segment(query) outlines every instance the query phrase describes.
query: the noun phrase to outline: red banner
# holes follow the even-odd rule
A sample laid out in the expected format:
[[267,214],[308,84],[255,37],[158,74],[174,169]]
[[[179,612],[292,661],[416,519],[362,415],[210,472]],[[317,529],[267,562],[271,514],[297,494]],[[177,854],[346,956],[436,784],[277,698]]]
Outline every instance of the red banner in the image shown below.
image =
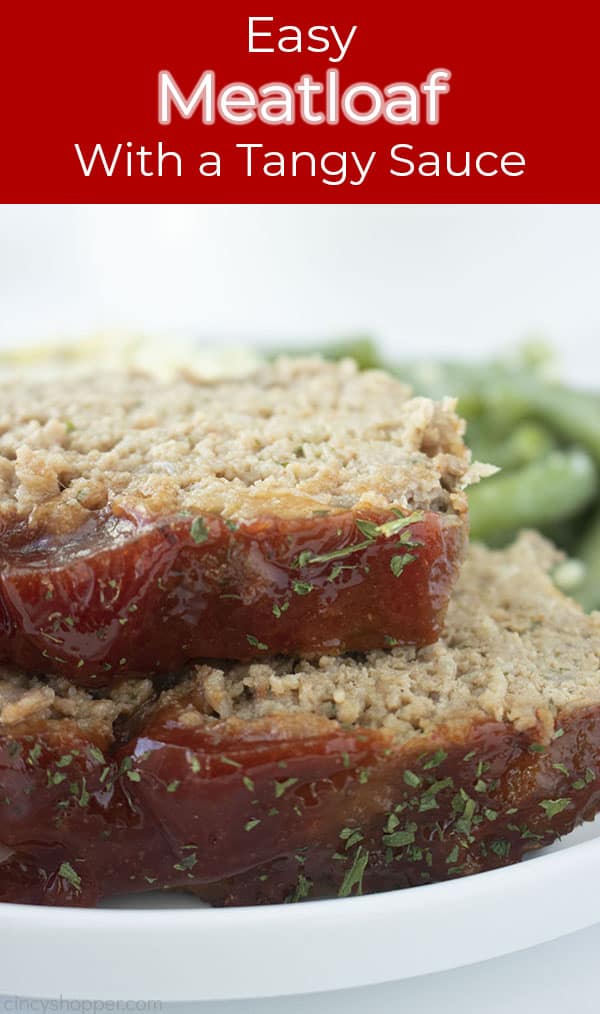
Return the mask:
[[100,3],[17,5],[2,14],[2,67],[5,85],[0,180],[4,202],[230,202],[234,203],[595,202],[599,192],[595,70],[597,41],[590,3],[572,3],[558,16],[543,3],[421,2],[417,4],[290,4],[276,8],[182,2],[156,6],[139,0],[104,0]]

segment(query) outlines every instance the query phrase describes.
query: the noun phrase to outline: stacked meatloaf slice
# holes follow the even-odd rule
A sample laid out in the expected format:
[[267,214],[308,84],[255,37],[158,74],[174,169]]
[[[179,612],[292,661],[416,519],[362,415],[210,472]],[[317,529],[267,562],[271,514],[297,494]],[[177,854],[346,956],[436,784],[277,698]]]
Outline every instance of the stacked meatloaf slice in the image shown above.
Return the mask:
[[600,627],[551,585],[554,550],[536,536],[526,536],[504,553],[472,547],[452,596],[467,546],[466,486],[486,471],[471,464],[453,403],[413,398],[395,379],[376,371],[358,372],[352,363],[280,360],[242,381],[160,383],[142,375],[102,374],[59,384],[35,380],[3,390],[0,428],[0,900],[90,905],[113,893],[183,887],[218,905],[291,901],[420,884],[510,863],[595,813],[600,804]]
[[526,536],[502,553],[473,546],[449,608],[445,634],[435,645],[305,661],[283,660],[191,666],[176,676],[126,682],[91,694],[59,677],[27,677],[5,670],[0,688],[0,816],[4,847],[0,873],[0,896],[3,900],[90,905],[111,893],[169,887],[188,888],[215,904],[294,901],[416,885],[505,865],[548,843],[597,811],[600,804],[600,613],[590,617],[554,589],[546,571],[554,562],[553,550],[538,537]]
[[0,420],[0,519],[3,528],[0,579],[0,660],[64,676],[81,686],[101,686],[122,678],[173,671],[198,658],[251,660],[276,655],[308,657],[386,647],[397,643],[426,644],[440,636],[447,601],[468,541],[465,487],[481,471],[471,465],[453,402],[411,398],[406,387],[380,371],[359,372],[351,361],[337,365],[311,360],[279,360],[244,381],[159,383],[149,377],[113,374],[4,387]]

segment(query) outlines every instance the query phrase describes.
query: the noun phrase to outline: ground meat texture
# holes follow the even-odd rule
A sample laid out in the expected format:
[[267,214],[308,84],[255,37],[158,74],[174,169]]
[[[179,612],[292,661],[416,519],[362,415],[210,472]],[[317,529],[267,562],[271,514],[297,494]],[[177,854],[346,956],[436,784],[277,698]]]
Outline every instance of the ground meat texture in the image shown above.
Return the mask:
[[351,359],[335,365],[318,359],[282,359],[242,379],[211,381],[185,379],[164,383],[141,374],[98,371],[91,376],[66,375],[63,381],[35,379],[1,383],[0,444],[0,515],[8,521],[17,518],[53,534],[77,529],[85,516],[108,504],[117,515],[142,513],[162,517],[185,511],[245,520],[275,513],[281,518],[313,518],[315,510],[349,510],[366,505],[385,510],[392,504],[406,511],[417,508],[447,511],[465,508],[462,492],[473,473],[463,440],[464,424],[457,416],[451,398],[440,402],[410,397],[410,389],[382,371],[359,371]]
[[164,384],[146,377],[118,374],[48,383],[35,382],[4,390],[0,423],[0,659],[28,670],[56,673],[82,686],[105,686],[124,676],[174,671],[198,657],[250,659],[279,654],[305,658],[405,644],[429,644],[439,636],[449,595],[463,558],[467,535],[466,485],[483,473],[470,462],[453,402],[411,398],[406,387],[379,371],[358,372],[351,362],[332,364],[314,360],[280,360],[244,380],[221,382],[180,381]]
[[[587,615],[553,588],[546,571],[555,564],[554,550],[535,536],[526,536],[502,553],[473,546],[451,603],[445,634],[437,647],[403,648],[348,658],[325,657],[317,663],[263,660],[262,664],[194,667],[164,683],[125,683],[109,695],[73,689],[67,682],[4,674],[0,716],[10,709],[0,728],[0,817],[4,850],[0,870],[0,900],[89,905],[113,893],[172,887],[189,889],[215,904],[251,904],[351,895],[442,880],[516,862],[524,853],[548,844],[600,810],[600,614]],[[46,686],[54,699],[38,695],[36,717],[30,695]],[[18,716],[19,700],[30,702]]]

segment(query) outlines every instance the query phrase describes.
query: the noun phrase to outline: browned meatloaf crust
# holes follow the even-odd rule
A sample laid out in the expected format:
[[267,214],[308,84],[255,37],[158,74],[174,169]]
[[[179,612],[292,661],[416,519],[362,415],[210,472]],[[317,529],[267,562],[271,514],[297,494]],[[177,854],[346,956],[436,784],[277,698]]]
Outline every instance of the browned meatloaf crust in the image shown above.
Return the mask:
[[473,547],[450,606],[445,636],[437,645],[308,662],[268,661],[260,664],[194,668],[162,690],[146,680],[130,681],[97,698],[62,681],[27,678],[7,673],[0,689],[0,817],[4,848],[0,872],[0,900],[88,906],[115,892],[184,887],[217,904],[249,904],[357,894],[442,880],[512,863],[595,815],[600,807],[600,613],[588,616],[554,589],[545,571],[555,560],[552,549],[535,536],[527,536],[503,553]]
[[102,686],[126,676],[174,671],[195,658],[251,659],[280,654],[301,658],[386,647],[396,643],[429,644],[439,635],[449,595],[463,557],[467,534],[466,485],[482,473],[471,465],[453,402],[410,397],[408,389],[380,371],[359,372],[350,360],[337,365],[310,359],[277,361],[244,380],[203,382],[194,379],[163,383],[142,375],[119,374],[2,386],[0,425],[0,658],[27,670],[59,674],[82,686]]

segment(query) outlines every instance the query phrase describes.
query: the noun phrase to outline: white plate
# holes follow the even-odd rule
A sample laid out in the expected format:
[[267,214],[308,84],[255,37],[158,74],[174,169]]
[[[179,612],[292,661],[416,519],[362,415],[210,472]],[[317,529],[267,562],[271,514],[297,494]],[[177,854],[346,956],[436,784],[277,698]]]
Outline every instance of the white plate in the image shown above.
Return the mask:
[[177,894],[122,899],[98,910],[48,908],[0,904],[0,994],[106,1000],[193,1001],[283,995],[367,985],[434,972],[491,958],[556,938],[600,921],[600,818],[520,865],[441,884],[359,898],[265,907],[215,910],[198,904],[186,896]]

